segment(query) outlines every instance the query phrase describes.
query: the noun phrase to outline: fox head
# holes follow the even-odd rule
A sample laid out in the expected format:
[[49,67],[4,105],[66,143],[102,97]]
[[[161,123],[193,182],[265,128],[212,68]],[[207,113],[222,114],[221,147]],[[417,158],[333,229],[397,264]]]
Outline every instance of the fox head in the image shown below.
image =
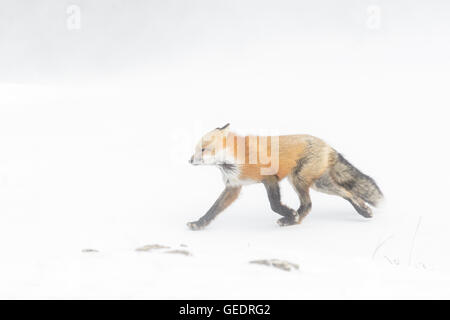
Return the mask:
[[228,159],[227,150],[226,139],[228,135],[229,131],[229,123],[224,126],[213,130],[205,134],[198,143],[195,148],[195,152],[188,162],[194,165],[213,165],[223,163]]

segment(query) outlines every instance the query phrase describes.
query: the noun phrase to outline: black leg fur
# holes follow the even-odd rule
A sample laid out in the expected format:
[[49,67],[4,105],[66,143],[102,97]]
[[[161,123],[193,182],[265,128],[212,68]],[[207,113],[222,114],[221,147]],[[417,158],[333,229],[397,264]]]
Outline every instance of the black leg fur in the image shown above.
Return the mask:
[[267,192],[271,208],[275,212],[283,216],[283,218],[279,219],[278,223],[283,226],[297,223],[297,215],[296,211],[283,204],[281,201],[280,189],[279,187],[278,178],[275,176],[271,176],[266,178],[263,182]]
[[360,200],[358,201],[354,199],[347,199],[349,198],[345,199],[348,200],[352,205],[357,212],[362,216],[366,218],[372,218],[373,216],[373,214],[370,208],[365,204],[363,200]]
[[233,187],[227,186],[213,205],[207,212],[207,213],[198,220],[194,222],[190,222],[186,225],[192,230],[198,230],[203,228],[210,224],[213,219],[224,210],[233,202],[236,200],[241,190],[241,186]]

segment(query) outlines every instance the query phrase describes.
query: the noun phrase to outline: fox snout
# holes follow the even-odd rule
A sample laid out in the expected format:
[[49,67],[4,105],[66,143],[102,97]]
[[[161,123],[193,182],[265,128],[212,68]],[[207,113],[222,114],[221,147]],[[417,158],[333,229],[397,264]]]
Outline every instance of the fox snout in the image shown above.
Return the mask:
[[189,161],[189,164],[195,165],[199,165],[199,161],[195,159],[195,155],[191,155],[193,156],[189,159],[188,163]]

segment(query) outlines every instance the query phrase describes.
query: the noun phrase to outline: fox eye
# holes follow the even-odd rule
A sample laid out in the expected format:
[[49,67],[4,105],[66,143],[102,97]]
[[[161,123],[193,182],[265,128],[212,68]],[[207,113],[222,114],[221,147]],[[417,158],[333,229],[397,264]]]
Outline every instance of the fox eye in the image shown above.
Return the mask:
[[203,148],[202,147],[201,152],[204,152],[206,149],[207,148]]

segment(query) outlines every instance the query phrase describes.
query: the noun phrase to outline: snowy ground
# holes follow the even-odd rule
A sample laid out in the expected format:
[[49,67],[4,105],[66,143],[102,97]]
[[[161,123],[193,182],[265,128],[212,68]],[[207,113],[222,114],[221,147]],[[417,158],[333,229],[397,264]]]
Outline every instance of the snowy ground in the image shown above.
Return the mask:
[[[448,146],[449,129],[450,37],[449,3],[442,1],[266,1],[126,1],[122,0],[70,1],[43,0],[38,2],[5,0],[0,4],[0,298],[289,298],[450,298],[450,215],[448,204],[450,150]],[[377,181],[387,200],[370,221],[359,216],[345,200],[312,192],[313,210],[301,225],[279,228],[262,185],[246,186],[240,198],[205,230],[194,232],[187,229],[186,222],[198,219],[211,206],[224,187],[218,169],[188,165],[195,143],[205,132],[229,122],[238,134],[311,134],[324,139],[352,163]],[[300,266],[290,272],[248,262],[261,259],[282,259]],[[287,183],[282,184],[283,202],[297,208],[298,199]],[[148,252],[135,250],[154,243],[171,247]],[[188,250],[192,255],[168,254],[165,250]]]
[[[208,113],[210,100],[217,93],[212,86],[197,104],[189,100],[200,93],[184,87],[179,83],[151,83],[144,87],[110,86],[105,87],[50,85],[35,86],[12,84],[1,86],[0,137],[0,298],[257,298],[450,298],[448,215],[442,199],[448,183],[439,178],[441,161],[446,161],[447,151],[433,159],[434,165],[426,163],[428,156],[415,148],[427,138],[414,130],[417,118],[401,127],[414,141],[402,140],[394,122],[385,121],[381,132],[377,123],[357,124],[351,129],[328,118],[319,123],[322,110],[311,108],[299,112],[300,122],[280,118],[276,125],[279,133],[307,132],[321,136],[341,151],[356,165],[376,178],[387,197],[385,205],[376,211],[373,220],[362,219],[343,199],[313,193],[313,213],[300,225],[282,228],[275,223],[278,218],[270,209],[263,186],[257,185],[247,186],[239,200],[203,231],[192,232],[184,224],[201,216],[215,200],[223,187],[219,171],[215,168],[193,167],[187,164],[195,141],[201,133],[229,120],[238,132],[246,133],[269,127],[273,121],[270,114],[261,114],[258,122],[252,121],[251,110],[234,114],[243,104],[231,104],[235,97],[223,97],[222,104],[231,103],[225,114]],[[283,259],[299,265],[299,270],[287,271],[249,263],[252,259]],[[189,251],[192,255],[168,254],[166,248],[140,253],[137,248],[151,244],[158,244]],[[282,182],[283,200],[291,206],[298,206],[298,200],[288,184]],[[268,107],[272,102],[270,94],[253,103]],[[184,120],[191,113],[203,113],[203,119]],[[292,106],[281,104],[277,112],[287,111]],[[317,97],[316,104],[324,103],[331,97]],[[383,111],[377,117],[382,118],[396,111]],[[427,148],[438,146],[440,142],[428,141]],[[353,105],[357,105],[358,96],[353,96]],[[170,94],[175,85],[178,95]],[[172,106],[173,113],[163,109]],[[88,248],[99,252],[85,252]]]

